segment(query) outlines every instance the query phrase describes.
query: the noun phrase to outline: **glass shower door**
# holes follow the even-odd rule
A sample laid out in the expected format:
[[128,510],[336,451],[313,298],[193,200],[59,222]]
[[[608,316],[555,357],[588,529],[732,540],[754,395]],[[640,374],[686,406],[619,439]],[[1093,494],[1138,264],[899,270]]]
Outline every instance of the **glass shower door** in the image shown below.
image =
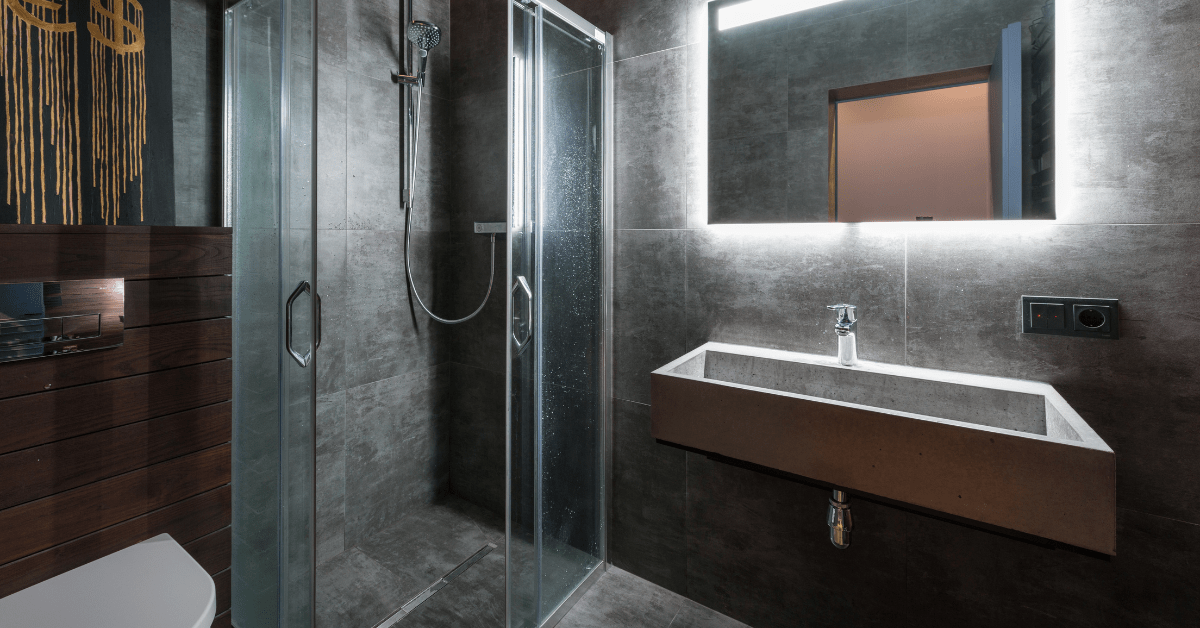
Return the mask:
[[510,75],[510,194],[509,411],[508,626],[536,628],[556,623],[591,580],[601,574],[605,558],[606,436],[608,432],[611,226],[610,196],[611,38],[555,2],[518,2],[511,4]]
[[312,172],[314,83],[313,78],[313,13],[311,0],[242,0],[225,12],[225,139],[224,172],[226,224],[234,226],[234,435],[232,623],[240,628],[312,627],[313,589],[315,355],[319,337],[315,268],[315,209]]

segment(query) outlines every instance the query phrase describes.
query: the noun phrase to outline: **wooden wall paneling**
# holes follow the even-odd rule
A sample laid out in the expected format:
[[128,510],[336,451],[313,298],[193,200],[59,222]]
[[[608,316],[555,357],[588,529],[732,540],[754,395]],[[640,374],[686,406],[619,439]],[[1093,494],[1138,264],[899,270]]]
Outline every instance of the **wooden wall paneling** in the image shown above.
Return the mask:
[[232,247],[231,230],[222,228],[204,229],[170,228],[108,228],[100,231],[66,227],[55,231],[20,230],[6,229],[0,231],[5,244],[0,249],[0,283],[51,281],[121,277],[127,280],[232,274]]
[[213,276],[150,280],[129,281],[125,282],[125,329],[152,325],[158,325],[232,316],[232,276]]
[[231,446],[226,444],[165,462],[15,507],[0,511],[0,530],[7,531],[0,538],[0,563],[5,563],[77,538],[229,483],[231,479]]
[[123,347],[69,355],[12,362],[0,364],[0,399],[100,381],[229,358],[232,354],[232,319],[209,320],[139,328],[125,331]]
[[[232,364],[228,359],[185,367],[26,396],[0,400],[0,454],[213,404],[232,398]],[[47,361],[60,358],[42,358]]]
[[0,509],[8,508],[215,446],[230,442],[232,437],[232,403],[218,404],[30,448],[0,456],[0,478],[12,478],[0,484]]
[[183,546],[192,556],[210,575],[214,575],[231,567],[232,533],[231,527],[227,527],[195,540]]
[[162,533],[172,534],[216,580],[221,614],[229,608],[231,551],[232,389],[232,234],[229,228],[0,226],[0,283],[124,277],[126,334],[120,348],[0,364],[0,596],[5,596]]
[[213,576],[216,591],[217,605],[216,614],[222,614],[230,609],[231,605],[231,570],[227,569]]
[[169,534],[178,542],[184,545],[231,525],[231,486],[223,486],[116,525],[0,566],[0,597],[6,596],[162,533]]
[[232,628],[231,617],[231,613],[228,611],[217,616],[212,624],[212,628]]

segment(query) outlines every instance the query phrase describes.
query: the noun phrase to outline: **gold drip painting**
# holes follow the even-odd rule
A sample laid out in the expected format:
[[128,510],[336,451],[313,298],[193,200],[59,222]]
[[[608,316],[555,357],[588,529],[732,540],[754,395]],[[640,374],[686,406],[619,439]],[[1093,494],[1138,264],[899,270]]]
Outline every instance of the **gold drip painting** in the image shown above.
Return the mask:
[[138,0],[0,0],[3,32],[0,42],[0,75],[4,79],[3,96],[4,213],[0,222],[35,224],[146,224],[146,168],[147,138],[157,130],[147,126],[147,13]]

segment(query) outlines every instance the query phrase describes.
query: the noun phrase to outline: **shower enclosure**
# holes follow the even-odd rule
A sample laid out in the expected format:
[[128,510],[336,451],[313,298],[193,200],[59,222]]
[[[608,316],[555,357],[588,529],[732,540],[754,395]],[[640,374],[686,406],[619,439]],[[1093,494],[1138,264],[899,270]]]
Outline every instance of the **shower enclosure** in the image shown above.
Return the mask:
[[[239,628],[273,627],[370,628],[445,625],[539,628],[556,624],[605,569],[611,342],[612,38],[555,1],[454,0],[454,9],[479,19],[447,20],[450,0],[429,0],[415,17],[410,6],[353,0],[340,5],[364,15],[389,10],[395,27],[369,30],[376,46],[394,54],[377,62],[397,74],[413,74],[395,35],[416,18],[440,23],[446,41],[430,53],[431,99],[422,117],[429,140],[411,165],[394,108],[361,121],[349,116],[342,151],[377,140],[388,151],[366,165],[395,164],[348,176],[377,178],[372,189],[398,189],[402,171],[414,165],[419,229],[403,233],[404,203],[371,205],[380,223],[344,228],[346,278],[317,277],[337,251],[320,244],[316,183],[323,178],[316,109],[321,90],[313,60],[333,27],[317,25],[316,0],[241,0],[226,10],[225,213],[235,232],[235,410],[233,624]],[[413,280],[449,317],[471,312],[484,292],[487,239],[436,225],[505,220],[508,228],[496,241],[500,269],[490,301],[470,325],[443,326],[414,308],[400,239],[413,236]],[[322,538],[327,469],[318,464],[318,414],[339,403],[344,410],[340,546],[330,551]],[[327,286],[324,310],[338,313],[356,333],[385,321],[360,349],[368,366],[356,366],[338,393],[324,393],[318,365],[359,359],[350,331],[338,350],[338,318],[327,318],[323,350],[319,280]],[[407,103],[406,88],[379,77],[381,68],[344,67],[372,104]],[[437,202],[436,186],[454,174],[453,186],[487,190],[488,205]],[[492,41],[506,32],[507,50],[485,43],[453,48],[481,32]],[[456,143],[447,142],[444,121],[459,106]],[[445,358],[462,347],[489,355]],[[438,155],[455,145],[454,168]],[[462,276],[445,275],[441,269],[456,265]],[[446,85],[466,86],[460,99]],[[468,79],[487,83],[473,91]]]

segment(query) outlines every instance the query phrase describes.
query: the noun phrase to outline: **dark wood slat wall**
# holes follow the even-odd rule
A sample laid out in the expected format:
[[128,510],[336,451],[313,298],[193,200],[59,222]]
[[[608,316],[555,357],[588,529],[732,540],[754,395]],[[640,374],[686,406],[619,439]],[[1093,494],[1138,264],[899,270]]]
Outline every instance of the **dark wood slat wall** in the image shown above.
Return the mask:
[[217,626],[230,626],[232,371],[232,235],[229,228],[0,226],[0,283],[125,277],[125,343],[118,349],[0,364],[0,531],[0,598],[162,533],[171,534],[214,578],[218,591]]

